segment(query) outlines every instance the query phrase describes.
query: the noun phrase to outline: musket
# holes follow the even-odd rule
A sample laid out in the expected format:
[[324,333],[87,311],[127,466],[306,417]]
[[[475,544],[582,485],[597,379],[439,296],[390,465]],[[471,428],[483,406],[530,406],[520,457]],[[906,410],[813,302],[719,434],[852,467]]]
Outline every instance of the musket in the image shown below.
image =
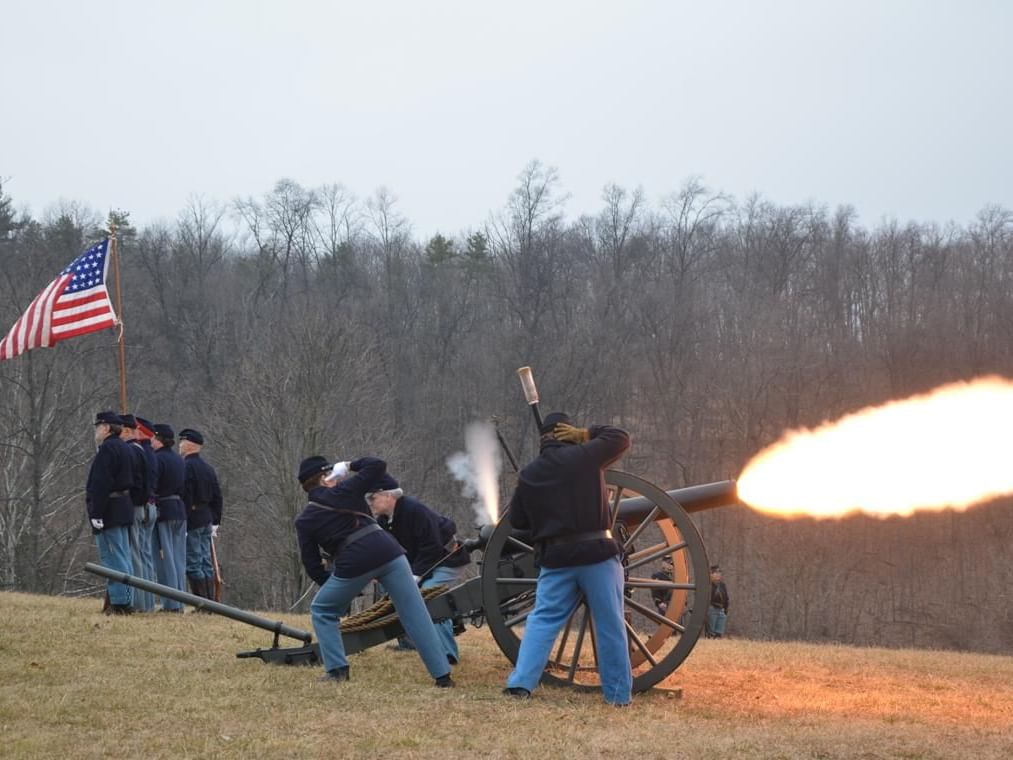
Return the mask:
[[211,560],[214,572],[213,583],[213,599],[217,602],[221,601],[223,582],[219,564],[217,557],[215,541],[213,536],[210,543],[211,551]]

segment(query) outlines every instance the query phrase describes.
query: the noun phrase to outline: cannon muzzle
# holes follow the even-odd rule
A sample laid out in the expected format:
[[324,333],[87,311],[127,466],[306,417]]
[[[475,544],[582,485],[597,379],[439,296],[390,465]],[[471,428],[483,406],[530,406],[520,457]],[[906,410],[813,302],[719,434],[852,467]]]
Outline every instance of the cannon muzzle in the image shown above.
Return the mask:
[[255,615],[244,610],[201,597],[141,578],[117,571],[95,563],[87,563],[84,568],[88,572],[168,598],[241,622],[273,632],[276,639],[279,634],[302,641],[308,644],[312,642],[312,634],[279,621],[275,621]]
[[461,542],[461,547],[470,553],[475,551],[484,549],[496,527],[495,524],[487,524],[480,527],[478,536],[466,539]]
[[[730,506],[738,503],[736,481],[727,480],[712,483],[696,485],[667,491],[668,495],[688,514],[726,506]],[[655,506],[653,502],[644,497],[621,499],[619,507],[619,518],[628,525],[636,525],[648,518]]]

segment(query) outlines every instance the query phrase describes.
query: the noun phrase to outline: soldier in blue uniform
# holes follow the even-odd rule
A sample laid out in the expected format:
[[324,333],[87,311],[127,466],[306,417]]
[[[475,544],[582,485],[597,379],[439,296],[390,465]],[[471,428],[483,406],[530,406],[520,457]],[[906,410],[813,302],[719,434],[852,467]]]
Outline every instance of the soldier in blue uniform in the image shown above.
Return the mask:
[[[385,489],[386,462],[369,456],[349,463],[343,463],[336,474],[339,480],[332,488],[323,484],[332,467],[323,457],[313,456],[302,461],[297,475],[310,500],[295,522],[302,561],[307,573],[320,587],[311,605],[311,615],[325,669],[323,680],[339,682],[349,680],[349,669],[340,632],[340,618],[356,595],[372,580],[379,580],[390,595],[404,628],[412,638],[427,669],[439,688],[454,686],[446,656],[402,549],[394,538],[379,527],[369,511],[365,500],[366,494]],[[321,558],[321,550],[331,556],[332,574],[328,575]]]
[[516,697],[528,697],[539,683],[557,634],[569,618],[582,594],[586,599],[594,622],[598,667],[605,702],[621,706],[631,703],[632,675],[623,614],[624,573],[619,557],[620,549],[610,532],[610,517],[603,472],[631,446],[627,432],[611,426],[574,427],[568,415],[554,411],[543,420],[540,455],[522,469],[509,508],[509,519],[513,527],[531,532],[540,566],[534,610],[528,618],[515,667],[508,679],[506,693]]
[[222,497],[219,482],[215,471],[200,455],[205,439],[199,431],[187,428],[179,432],[180,449],[185,465],[185,479],[183,495],[187,521],[186,552],[186,572],[193,594],[210,599],[214,597],[214,571],[211,559],[211,541],[217,534],[222,516]]
[[[456,525],[453,520],[437,513],[420,501],[403,493],[397,482],[388,475],[384,490],[376,491],[369,496],[369,508],[379,524],[393,535],[404,550],[413,574],[424,589],[439,585],[455,585],[463,580],[463,571],[470,561],[469,553],[456,546]],[[460,657],[451,619],[437,622],[437,630],[449,662],[456,666]],[[398,642],[397,649],[415,649],[409,638],[405,637]]]
[[[175,434],[171,425],[161,423],[153,426],[155,459],[157,467],[155,483],[155,495],[157,510],[157,518],[153,544],[153,554],[156,565],[156,574],[159,583],[182,591],[186,591],[186,535],[187,515],[182,496],[185,485],[185,466],[183,458],[174,450]],[[180,602],[162,597],[162,612],[183,612],[183,606]]]
[[[132,457],[127,444],[120,439],[122,421],[118,414],[111,411],[98,412],[95,421],[95,439],[98,449],[90,469],[86,486],[86,502],[88,515],[97,544],[101,563],[110,569],[128,574],[132,572],[129,537],[129,529],[133,522],[133,510],[129,490],[134,480]],[[108,581],[108,592],[110,604],[107,614],[130,614],[132,610],[132,588],[116,581]]]
[[[152,539],[155,528],[156,511],[153,496],[155,473],[154,453],[149,440],[141,431],[138,418],[131,414],[120,414],[124,426],[120,437],[128,443],[133,461],[134,483],[130,490],[131,500],[134,507],[134,520],[129,533],[132,559],[133,575],[151,581],[156,579],[152,549]],[[147,591],[133,589],[133,607],[136,612],[151,612],[154,608],[154,595]],[[149,422],[144,428],[150,433]]]

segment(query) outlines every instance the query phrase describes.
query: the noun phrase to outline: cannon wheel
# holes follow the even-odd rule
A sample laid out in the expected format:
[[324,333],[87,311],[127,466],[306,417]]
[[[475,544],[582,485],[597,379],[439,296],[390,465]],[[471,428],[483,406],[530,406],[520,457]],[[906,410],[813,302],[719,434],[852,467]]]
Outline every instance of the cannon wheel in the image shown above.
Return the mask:
[[[682,507],[660,488],[630,473],[608,470],[605,475],[615,535],[623,541],[626,552],[625,615],[633,676],[633,692],[645,691],[669,676],[687,658],[704,628],[710,595],[709,567],[704,544],[694,523]],[[533,548],[513,537],[508,519],[500,519],[485,549],[481,577],[483,606],[494,640],[511,663],[516,663],[525,620],[533,609],[537,572],[533,562]],[[585,600],[580,601],[554,644],[541,682],[587,690],[600,688],[594,632]],[[617,519],[621,499],[636,496],[646,497],[653,505],[642,523],[628,525]],[[650,579],[645,567],[667,555],[673,558],[673,577],[670,583]],[[672,591],[667,612],[660,614],[649,600],[637,599],[637,591],[654,588]],[[637,548],[645,539],[650,545]]]

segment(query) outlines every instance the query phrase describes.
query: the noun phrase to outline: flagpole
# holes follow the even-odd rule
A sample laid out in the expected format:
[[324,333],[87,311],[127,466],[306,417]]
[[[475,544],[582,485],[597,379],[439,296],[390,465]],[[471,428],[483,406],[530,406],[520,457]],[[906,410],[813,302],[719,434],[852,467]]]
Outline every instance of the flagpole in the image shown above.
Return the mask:
[[119,400],[121,413],[127,412],[127,394],[124,326],[122,316],[121,282],[115,221],[109,224],[110,242],[110,251],[114,272],[114,277],[117,319],[119,330],[118,344],[119,384]]

